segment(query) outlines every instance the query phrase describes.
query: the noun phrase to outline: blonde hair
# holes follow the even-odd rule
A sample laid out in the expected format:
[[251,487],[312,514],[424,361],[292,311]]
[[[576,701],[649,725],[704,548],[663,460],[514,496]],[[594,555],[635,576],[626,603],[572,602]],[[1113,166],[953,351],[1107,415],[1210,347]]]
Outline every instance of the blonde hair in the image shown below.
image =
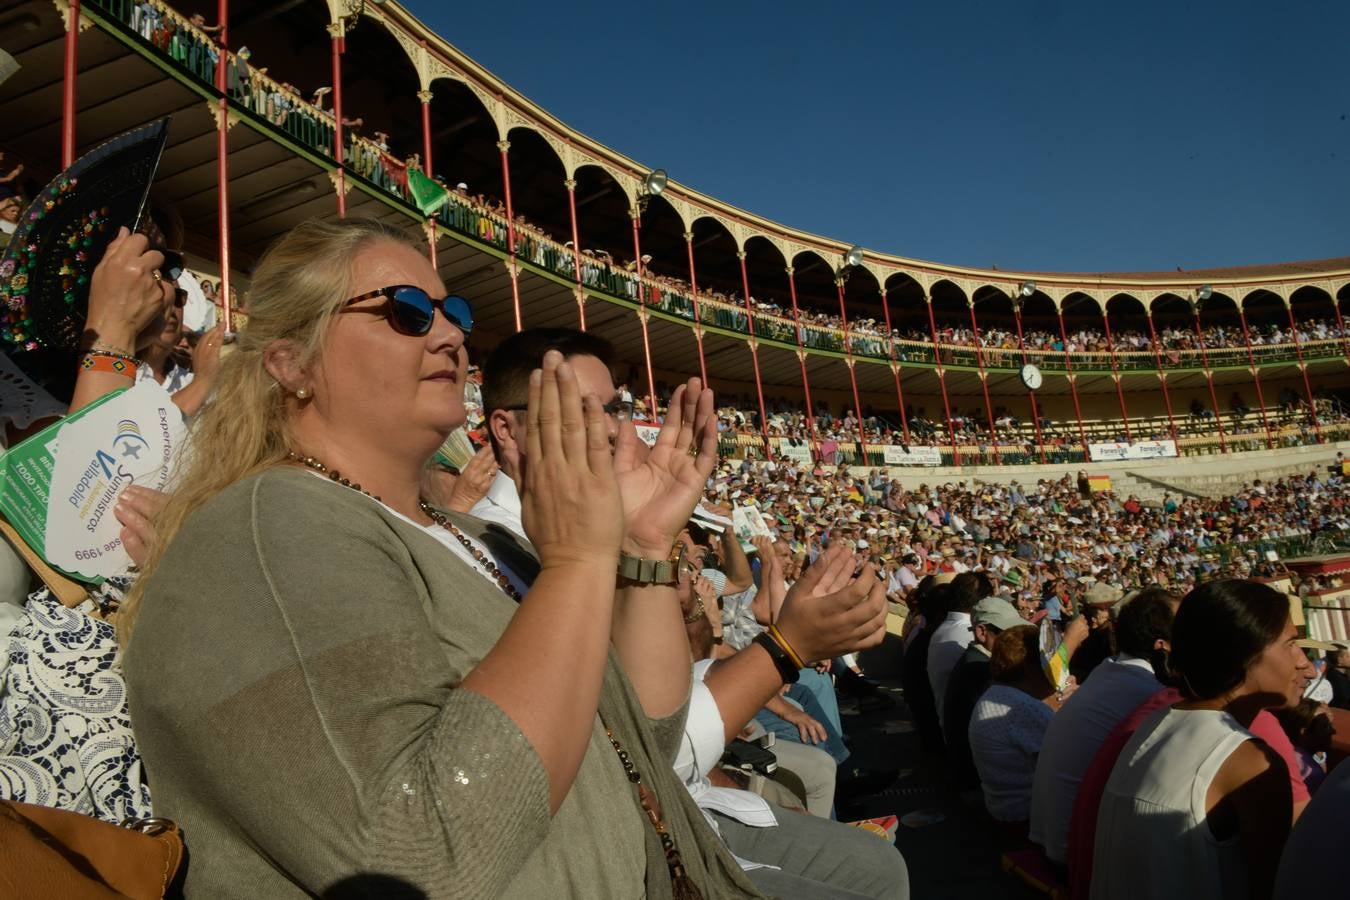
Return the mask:
[[286,392],[264,366],[265,351],[275,341],[286,340],[294,344],[297,365],[308,365],[321,355],[330,320],[354,292],[352,262],[359,250],[382,240],[416,247],[408,235],[372,218],[336,221],[308,220],[281,237],[267,250],[257,266],[249,292],[247,324],[238,332],[233,349],[222,361],[215,395],[191,428],[191,447],[167,504],[155,520],[153,539],[140,575],[116,617],[122,645],[126,646],[146,589],[171,542],[189,516],[230,485],[282,462],[291,448]]

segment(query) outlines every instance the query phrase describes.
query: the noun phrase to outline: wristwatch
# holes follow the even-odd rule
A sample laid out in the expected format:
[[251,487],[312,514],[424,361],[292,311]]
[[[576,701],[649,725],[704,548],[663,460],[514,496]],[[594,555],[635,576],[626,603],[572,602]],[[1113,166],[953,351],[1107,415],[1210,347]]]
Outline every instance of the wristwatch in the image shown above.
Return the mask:
[[683,557],[684,543],[677,540],[668,559],[656,560],[633,556],[621,551],[619,556],[618,575],[627,581],[640,584],[653,584],[670,585],[675,583],[679,565]]

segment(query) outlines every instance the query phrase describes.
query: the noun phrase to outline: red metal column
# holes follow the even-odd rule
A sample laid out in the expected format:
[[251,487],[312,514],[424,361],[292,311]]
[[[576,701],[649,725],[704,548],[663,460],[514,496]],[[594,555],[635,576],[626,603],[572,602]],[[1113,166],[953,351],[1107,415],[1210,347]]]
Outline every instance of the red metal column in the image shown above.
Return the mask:
[[1103,307],[1103,318],[1111,365],[1123,421],[1127,442],[1133,442],[1128,414],[1119,372],[1115,348],[1109,321],[1109,311]]
[[430,112],[430,103],[433,97],[433,92],[429,90],[418,91],[417,96],[421,104],[421,116],[423,140],[423,172],[429,178],[433,178],[432,159],[432,142]]
[[[1047,462],[1042,432],[1040,424],[1040,416],[1034,390],[1028,389],[1029,397],[1039,454],[1042,464]],[[1021,306],[1020,297],[1013,297],[1013,305],[1018,344],[1023,366],[1027,365],[1029,360],[1025,346],[1020,310]]]
[[1295,346],[1298,365],[1301,371],[1309,407],[1310,414],[1318,443],[1324,443],[1316,411],[1315,402],[1301,348],[1301,342],[1298,335],[1291,302],[1283,297],[1285,303],[1291,330],[1291,336]]
[[344,47],[343,31],[345,24],[341,21],[330,27],[332,51],[332,61],[334,136],[334,157],[337,164],[336,175],[337,204],[339,217],[345,217],[346,209],[345,197],[346,189],[345,181],[341,57]]
[[[860,397],[856,379],[854,359],[852,353],[850,336],[844,298],[844,279],[836,277],[836,284],[840,309],[841,320],[844,336],[844,345],[855,407],[854,411],[859,423],[860,443],[865,443],[865,429],[863,425],[863,412],[860,401]],[[863,455],[865,460],[865,449]]]
[[1068,345],[1067,334],[1062,309],[1057,309],[1058,322],[1064,353],[1066,367],[1070,384],[1079,434],[1084,454],[1084,461],[1090,461],[1090,453],[1086,437],[1079,398],[1076,388],[1076,377],[1074,373],[1071,356]]
[[953,452],[953,464],[958,466],[962,463],[951,417],[949,400],[945,385],[945,375],[941,359],[939,346],[931,297],[925,291],[925,301],[927,308],[933,344],[933,353],[940,387],[949,439]]
[[1335,314],[1344,352],[1347,362],[1350,362],[1350,342],[1347,338],[1343,316],[1339,306],[1339,300],[1334,296],[1332,296],[1333,310]]
[[904,440],[907,446],[910,442],[910,435],[907,422],[907,417],[899,373],[899,365],[895,358],[894,347],[894,342],[889,311],[887,291],[883,287],[881,293],[882,305],[887,334],[888,355],[895,383]]
[[809,437],[813,459],[818,459],[816,430],[814,424],[814,411],[811,397],[808,372],[805,360],[806,356],[800,323],[794,272],[794,266],[788,265],[785,270],[788,276],[795,339],[798,347],[798,355],[803,381]]
[[695,335],[700,368],[700,376],[705,386],[709,385],[704,354],[703,337],[703,326],[699,302],[693,244],[694,234],[690,231],[683,234],[686,241],[690,278],[690,290],[695,322],[693,328]]
[[62,169],[70,167],[74,163],[75,149],[76,91],[78,50],[78,38],[80,15],[80,0],[69,0],[69,16],[64,45],[63,90],[62,149]]
[[220,95],[217,140],[218,220],[218,252],[221,277],[220,292],[222,307],[222,319],[227,332],[233,331],[233,307],[231,297],[231,265],[228,156],[228,101],[226,97],[229,0],[218,0],[218,22],[220,29],[216,39],[220,50],[215,76],[215,86]]
[[511,281],[515,327],[518,334],[523,328],[516,257],[515,227],[508,154],[510,141],[504,139],[497,142],[502,166],[507,223],[508,243],[508,269]]
[[1254,359],[1254,354],[1244,313],[1240,305],[1238,307],[1239,318],[1256,391],[1260,413],[1268,449],[1273,449],[1273,441],[1265,406],[1258,368]]
[[577,183],[574,178],[569,178],[564,181],[568,194],[569,210],[571,226],[574,272],[576,288],[575,298],[578,306],[579,327],[582,332],[586,330],[585,310],[586,296],[583,280],[583,269],[581,256],[577,214],[575,200],[575,190]]
[[973,300],[968,298],[967,300],[974,337],[979,375],[986,407],[987,416],[994,452],[996,464],[1002,465],[998,439],[987,382],[987,375],[984,363],[979,331],[976,319]]
[[749,338],[748,342],[751,353],[760,417],[761,431],[767,460],[772,460],[773,456],[768,429],[767,417],[757,353],[757,341],[746,264],[746,254],[744,250],[738,250],[737,254],[742,278],[744,304],[748,320]]
[[1192,307],[1194,318],[1194,327],[1198,346],[1200,350],[1216,423],[1220,439],[1221,453],[1227,453],[1226,437],[1213,380],[1212,373],[1209,366],[1207,352],[1201,329],[1200,318],[1200,305],[1198,301],[1192,301]]
[[[1146,309],[1146,318],[1150,331],[1151,345],[1155,358],[1155,368],[1160,381],[1172,439],[1175,444],[1179,440],[1166,380],[1166,375],[1162,363],[1160,349],[1155,328],[1152,319],[1151,310]],[[1180,455],[1179,446],[1177,450]]]
[[645,298],[646,294],[643,283],[644,270],[640,242],[640,210],[635,206],[631,211],[633,236],[636,283],[636,291],[639,304],[638,314],[642,335],[644,356],[649,392],[648,396],[649,412],[654,421],[657,414],[658,400],[655,389],[648,328],[648,314]]

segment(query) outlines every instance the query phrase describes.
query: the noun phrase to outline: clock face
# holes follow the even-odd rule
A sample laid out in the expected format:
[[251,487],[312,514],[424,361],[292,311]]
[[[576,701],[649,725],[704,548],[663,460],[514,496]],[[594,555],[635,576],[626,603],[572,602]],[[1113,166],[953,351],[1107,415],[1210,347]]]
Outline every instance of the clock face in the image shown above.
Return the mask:
[[1043,377],[1038,367],[1032,364],[1028,364],[1022,367],[1020,374],[1025,385],[1031,390],[1037,390],[1043,384]]

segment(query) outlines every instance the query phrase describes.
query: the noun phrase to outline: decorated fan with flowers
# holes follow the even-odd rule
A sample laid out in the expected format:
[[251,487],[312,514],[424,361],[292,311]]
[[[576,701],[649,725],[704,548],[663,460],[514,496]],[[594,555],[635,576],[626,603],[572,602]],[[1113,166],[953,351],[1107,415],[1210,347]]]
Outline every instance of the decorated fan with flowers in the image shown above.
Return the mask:
[[0,262],[0,347],[27,370],[23,354],[45,350],[77,350],[87,311],[90,275],[121,225],[134,229],[139,222],[167,139],[169,119],[164,118],[114,137],[87,153],[40,191],[22,217]]

